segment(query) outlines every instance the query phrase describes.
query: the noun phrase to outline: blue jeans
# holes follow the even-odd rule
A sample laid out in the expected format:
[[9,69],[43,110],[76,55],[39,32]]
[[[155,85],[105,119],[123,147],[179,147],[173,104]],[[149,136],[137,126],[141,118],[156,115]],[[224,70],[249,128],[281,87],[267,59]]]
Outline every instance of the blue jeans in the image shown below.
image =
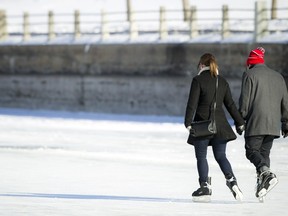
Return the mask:
[[206,182],[208,178],[209,166],[208,167],[207,156],[207,151],[209,143],[212,145],[213,154],[215,159],[219,165],[221,170],[225,176],[230,173],[234,176],[231,165],[226,156],[226,148],[227,142],[223,140],[215,139],[207,139],[205,140],[201,140],[195,141],[194,146],[195,150],[195,154],[197,161],[197,166],[199,177],[199,182]]

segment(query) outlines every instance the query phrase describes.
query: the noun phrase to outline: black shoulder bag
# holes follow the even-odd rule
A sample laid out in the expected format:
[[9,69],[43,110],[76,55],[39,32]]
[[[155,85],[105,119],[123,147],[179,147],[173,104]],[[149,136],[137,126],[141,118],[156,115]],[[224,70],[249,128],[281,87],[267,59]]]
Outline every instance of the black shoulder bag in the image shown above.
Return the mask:
[[[215,98],[213,106],[211,106],[210,111],[209,119],[208,120],[198,121],[192,122],[190,132],[189,137],[187,141],[190,144],[192,144],[192,140],[199,139],[205,139],[212,138],[214,134],[218,133],[217,132],[215,119],[215,115],[217,96],[218,82],[218,78],[217,76],[216,83],[216,88],[214,98]],[[213,110],[213,111],[211,110],[212,108]]]

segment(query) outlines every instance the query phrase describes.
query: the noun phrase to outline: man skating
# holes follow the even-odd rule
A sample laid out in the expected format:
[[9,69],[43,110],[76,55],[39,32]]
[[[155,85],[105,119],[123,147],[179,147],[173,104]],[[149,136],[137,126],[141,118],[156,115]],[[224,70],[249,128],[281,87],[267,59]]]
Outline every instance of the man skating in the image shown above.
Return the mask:
[[[282,134],[285,138],[288,134],[288,95],[285,82],[281,74],[267,67],[264,62],[264,55],[265,51],[263,47],[259,47],[251,51],[247,60],[247,71],[243,72],[241,93],[239,101],[239,111],[246,122],[245,135],[245,141],[246,157],[255,166],[257,174],[256,196],[261,202],[264,197],[278,182],[276,175],[270,170],[270,151],[272,147],[274,139],[280,137],[280,131],[282,128]],[[241,130],[236,131],[241,134]]]

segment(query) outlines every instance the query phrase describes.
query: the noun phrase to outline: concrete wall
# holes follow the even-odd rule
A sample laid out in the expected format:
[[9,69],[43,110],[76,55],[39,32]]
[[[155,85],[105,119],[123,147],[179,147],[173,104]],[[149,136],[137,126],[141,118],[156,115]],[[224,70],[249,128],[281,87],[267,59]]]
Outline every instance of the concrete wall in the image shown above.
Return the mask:
[[58,75],[2,75],[0,78],[0,101],[1,107],[7,107],[36,108],[71,110],[77,111],[77,110],[97,112],[112,113],[147,114],[172,115],[178,115],[183,113],[184,101],[187,100],[187,95],[189,91],[190,80],[183,77],[152,77],[118,76],[110,75],[96,76]]
[[[245,62],[250,50],[256,48],[259,44],[131,44],[127,45],[109,44],[105,45],[75,45],[11,46],[0,46],[0,107],[14,107],[42,109],[53,109],[115,113],[174,115],[183,115],[184,113],[192,77],[197,73],[196,67],[200,56],[207,51],[213,53],[217,58],[221,74],[226,77],[231,86],[234,99],[238,100],[240,89],[242,73],[245,69]],[[283,73],[288,73],[288,50],[286,44],[263,44],[266,51],[265,62],[271,67]]]

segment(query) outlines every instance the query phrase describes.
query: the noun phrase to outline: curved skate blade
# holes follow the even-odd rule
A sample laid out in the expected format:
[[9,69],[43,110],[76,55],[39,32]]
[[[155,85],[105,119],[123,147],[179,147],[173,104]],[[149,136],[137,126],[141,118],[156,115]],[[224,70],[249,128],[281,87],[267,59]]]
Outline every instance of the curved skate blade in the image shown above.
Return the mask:
[[243,194],[237,185],[234,185],[232,188],[232,189],[235,193],[235,199],[240,202],[244,201],[243,200],[243,196],[244,198]]
[[269,191],[271,191],[278,183],[278,179],[276,178],[274,178],[269,181],[269,186],[266,190],[266,188],[261,189],[258,193],[258,197],[260,203],[261,202],[263,203],[265,201],[265,197]]
[[260,203],[264,203],[265,201],[265,196],[260,197],[258,198]]
[[261,189],[258,193],[259,198],[258,196],[259,201],[263,198],[264,198],[265,195],[266,197],[267,191],[264,187],[263,189]]
[[201,202],[206,203],[211,202],[211,196],[209,195],[204,195],[202,196],[192,196],[192,201],[195,202]]
[[267,193],[277,185],[278,181],[278,179],[276,178],[274,178],[270,180],[268,190],[267,188]]

